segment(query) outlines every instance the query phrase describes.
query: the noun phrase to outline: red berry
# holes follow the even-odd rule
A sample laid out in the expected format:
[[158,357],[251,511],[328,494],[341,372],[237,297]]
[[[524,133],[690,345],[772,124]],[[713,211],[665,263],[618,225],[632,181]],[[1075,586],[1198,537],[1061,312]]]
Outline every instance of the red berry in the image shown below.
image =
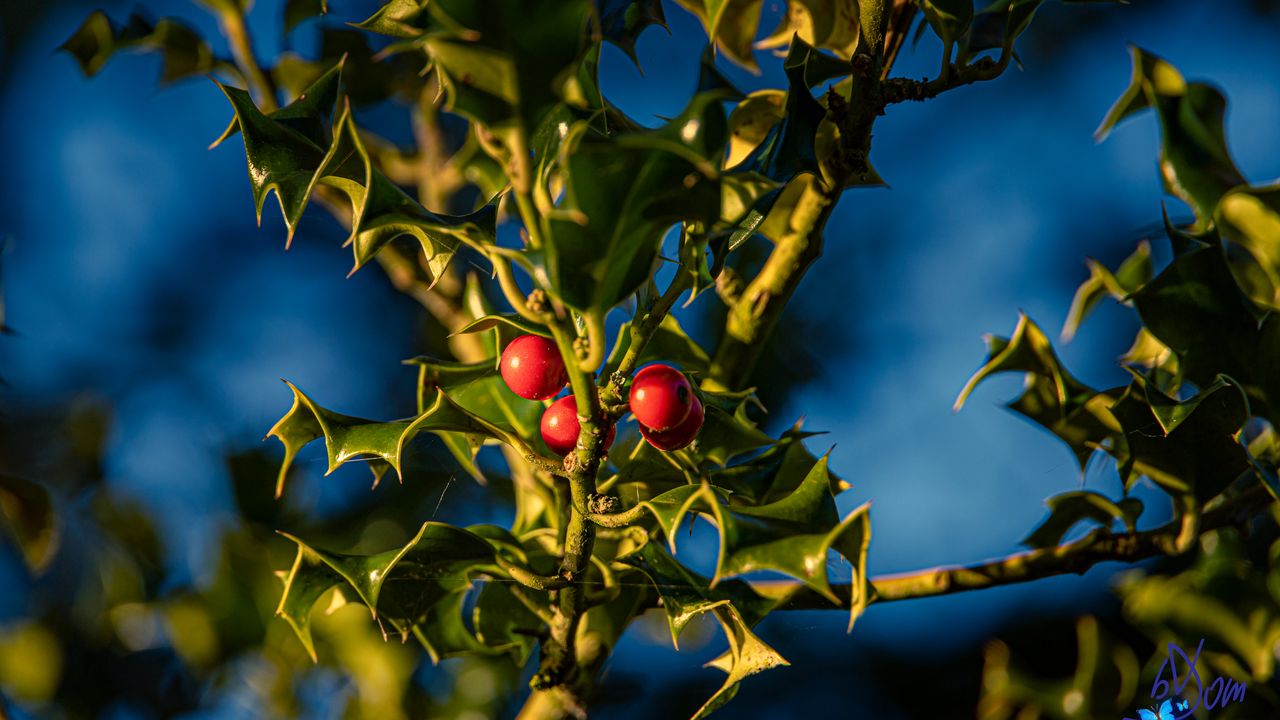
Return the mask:
[[501,375],[509,388],[520,397],[533,400],[540,400],[554,397],[566,384],[568,377],[564,363],[556,345],[552,340],[537,335],[527,334],[516,338],[507,345],[502,354],[500,364]]
[[[564,456],[573,451],[576,446],[580,430],[576,402],[573,395],[568,395],[556,401],[544,411],[540,427],[543,440],[551,451],[559,456]],[[605,440],[605,450],[611,446],[616,436],[616,426],[611,426]]]
[[671,365],[655,364],[643,368],[636,374],[631,387],[629,399],[630,409],[640,424],[652,430],[664,431],[673,428],[686,419],[694,401],[694,395],[688,379]]
[[702,403],[695,396],[692,407],[686,419],[676,426],[664,431],[653,430],[640,424],[641,434],[647,442],[658,450],[667,451],[677,450],[687,446],[696,438],[704,422],[705,415]]

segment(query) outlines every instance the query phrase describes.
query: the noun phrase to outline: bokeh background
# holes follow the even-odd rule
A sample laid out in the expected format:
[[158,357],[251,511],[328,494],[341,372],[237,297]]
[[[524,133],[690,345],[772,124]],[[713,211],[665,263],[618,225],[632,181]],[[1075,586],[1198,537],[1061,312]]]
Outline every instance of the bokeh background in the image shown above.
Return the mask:
[[[0,336],[0,469],[55,487],[62,525],[59,551],[47,572],[33,579],[14,550],[0,547],[0,687],[18,718],[60,712],[101,717],[397,716],[476,717],[512,715],[525,679],[488,661],[454,660],[435,666],[411,647],[385,646],[364,612],[350,608],[322,621],[322,664],[312,667],[282,621],[270,618],[293,547],[275,529],[329,538],[331,547],[377,548],[431,516],[457,524],[510,520],[508,498],[452,472],[447,453],[427,447],[406,485],[370,489],[359,467],[324,478],[320,447],[310,447],[284,501],[270,500],[279,446],[260,438],[290,403],[286,377],[345,413],[376,418],[413,413],[413,371],[399,363],[440,341],[423,312],[373,268],[345,279],[351,261],[336,223],[316,208],[285,253],[283,227],[271,207],[257,227],[239,142],[206,151],[231,114],[221,92],[201,78],[157,89],[158,58],[124,55],[87,81],[69,56],[54,51],[96,4],[0,2],[0,271],[8,336]],[[1136,1],[1127,6],[1045,6],[1019,47],[1023,69],[927,103],[895,105],[877,125],[872,161],[891,187],[848,192],[829,223],[825,256],[810,273],[756,374],[774,432],[804,416],[817,451],[834,444],[833,467],[856,487],[840,500],[842,510],[873,501],[872,574],[1008,554],[1044,514],[1044,497],[1081,486],[1117,492],[1114,468],[1095,461],[1082,476],[1065,446],[1000,405],[1016,393],[1017,377],[988,382],[959,415],[950,411],[955,395],[983,357],[982,334],[1010,332],[1021,309],[1051,332],[1060,327],[1088,255],[1115,264],[1144,237],[1158,238],[1162,196],[1156,168],[1157,126],[1150,116],[1128,121],[1101,145],[1091,133],[1129,79],[1128,42],[1164,55],[1191,77],[1212,79],[1229,96],[1228,137],[1239,166],[1254,183],[1280,175],[1280,87],[1269,72],[1280,65],[1280,14],[1273,2]],[[970,716],[977,698],[984,642],[1003,637],[1044,668],[1073,667],[1071,619],[1084,612],[1118,616],[1109,587],[1116,565],[1083,576],[872,609],[849,637],[841,613],[774,613],[758,632],[793,664],[747,681],[723,717],[842,715],[883,718]],[[634,626],[606,668],[599,717],[685,717],[719,686],[721,675],[700,666],[723,651],[718,631],[694,631],[675,654],[660,620]],[[678,114],[706,39],[693,16],[666,2],[671,33],[650,28],[637,46],[643,74],[613,46],[604,50],[601,85],[614,103],[643,123]],[[1137,330],[1130,316],[1108,305],[1060,352],[1077,377],[1098,388],[1126,382],[1115,362]],[[320,25],[363,19],[375,3],[331,0],[329,19],[305,23],[280,46],[280,1],[259,0],[249,19],[261,55],[315,52]],[[213,21],[192,2],[153,0],[151,12],[185,19],[225,52]],[[364,110],[360,123],[395,141],[411,137],[403,106]],[[939,47],[931,35],[901,57],[896,73],[918,78],[936,72]],[[681,319],[702,339],[714,340],[716,299],[705,295]],[[783,87],[779,62],[765,60],[761,77],[725,68],[743,88]],[[762,30],[771,30],[782,8],[767,0]],[[1155,500],[1143,522],[1159,523],[1169,510]],[[118,19],[133,6],[109,1],[103,7]]]

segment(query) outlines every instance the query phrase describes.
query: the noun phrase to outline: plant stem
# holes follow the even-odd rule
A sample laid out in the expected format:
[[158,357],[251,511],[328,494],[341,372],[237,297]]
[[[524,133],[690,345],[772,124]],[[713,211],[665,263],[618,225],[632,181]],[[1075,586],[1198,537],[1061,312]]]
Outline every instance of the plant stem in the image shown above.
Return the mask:
[[259,106],[265,113],[277,109],[278,105],[274,85],[258,64],[253,49],[251,37],[248,31],[242,11],[237,8],[224,10],[218,13],[218,19],[228,40],[229,45],[237,66],[249,84],[256,97]]
[[682,268],[672,280],[667,289],[642,316],[634,320],[629,329],[629,345],[608,383],[602,388],[601,395],[602,403],[606,406],[617,405],[623,401],[623,389],[629,376],[634,370],[645,347],[677,300],[692,284],[693,275]]
[[838,197],[838,190],[826,191],[815,176],[803,176],[797,181],[805,184],[790,218],[787,232],[777,239],[775,246],[758,275],[750,282],[728,312],[724,334],[717,347],[704,386],[711,390],[735,390],[745,386],[767,339],[807,270],[822,253],[823,239],[822,230]]
[[582,582],[590,566],[596,528],[587,518],[590,499],[595,493],[595,476],[600,464],[608,420],[602,415],[593,376],[579,367],[573,347],[573,330],[565,319],[550,324],[551,332],[567,368],[577,408],[580,431],[577,446],[565,463],[569,473],[570,503],[560,573],[568,586],[558,590],[550,627],[550,636],[543,646],[542,665],[531,683],[535,690],[543,691],[558,688],[561,693],[568,692],[575,705],[584,708],[586,699],[574,696],[571,688],[584,681],[575,646],[578,625],[587,607],[587,598]]
[[[1182,519],[1176,519],[1164,525],[1148,531],[1115,533],[1099,528],[1079,539],[1052,547],[1032,550],[969,565],[933,568],[872,578],[874,603],[916,599],[1022,583],[1065,574],[1082,574],[1101,562],[1135,562],[1154,557],[1180,555],[1179,538],[1184,532]],[[1240,525],[1274,501],[1262,486],[1258,485],[1203,515],[1198,535],[1221,528]],[[807,588],[800,588],[782,609],[833,609],[830,600]],[[797,584],[790,581],[773,581],[759,584],[765,594],[783,593]],[[832,588],[847,608],[850,589],[848,584],[833,584]]]

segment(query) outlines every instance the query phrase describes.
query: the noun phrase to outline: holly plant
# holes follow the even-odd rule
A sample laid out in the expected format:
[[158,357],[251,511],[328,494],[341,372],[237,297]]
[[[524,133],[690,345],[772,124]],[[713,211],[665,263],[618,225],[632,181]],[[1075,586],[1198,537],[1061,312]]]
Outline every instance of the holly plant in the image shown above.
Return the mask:
[[[1122,387],[1091,389],[1064,369],[1044,332],[1025,315],[1009,337],[988,338],[988,358],[960,396],[994,373],[1020,372],[1027,386],[1009,406],[1063,439],[1082,466],[1097,454],[1113,458],[1125,488],[1120,498],[1080,489],[1050,498],[1050,516],[1027,536],[1028,552],[980,564],[870,579],[865,572],[871,529],[868,503],[841,515],[835,498],[850,488],[800,423],[776,437],[763,431],[751,373],[786,304],[824,247],[823,227],[845,191],[884,183],[871,164],[872,127],[895,106],[1000,77],[1043,0],[999,0],[976,11],[968,0],[792,0],[778,28],[759,41],[761,2],[676,0],[701,22],[711,42],[683,85],[684,110],[650,128],[611,105],[597,74],[603,44],[613,44],[634,59],[637,37],[666,20],[659,0],[393,0],[344,29],[324,24],[316,58],[289,52],[261,65],[244,21],[250,0],[203,0],[228,39],[226,58],[179,20],[90,16],[63,47],[92,75],[116,52],[148,49],[164,56],[163,81],[208,74],[230,107],[220,153],[243,145],[258,219],[274,192],[289,244],[313,202],[346,227],[354,274],[374,264],[448,332],[447,357],[411,357],[417,413],[405,418],[356,418],[289,382],[281,397],[292,404],[268,433],[284,446],[275,493],[288,493],[294,459],[309,444],[323,445],[328,471],[359,461],[379,481],[415,482],[405,458],[413,445],[433,435],[475,483],[509,483],[515,508],[509,524],[461,527],[432,518],[402,544],[356,555],[280,531],[297,549],[283,580],[277,612],[314,659],[313,616],[340,603],[362,603],[387,638],[416,642],[435,661],[468,653],[534,666],[525,717],[583,716],[607,658],[637,616],[660,607],[676,647],[690,621],[707,614],[721,625],[729,650],[709,664],[724,683],[693,715],[701,718],[730,701],[748,676],[789,664],[754,628],[772,611],[825,608],[846,614],[850,630],[869,605],[1081,572],[1099,562],[1196,553],[1199,538],[1274,511],[1280,378],[1280,190],[1248,185],[1225,150],[1222,95],[1145,52],[1134,51],[1134,79],[1100,130],[1144,110],[1157,114],[1164,133],[1159,166],[1168,190],[1194,211],[1189,227],[1165,221],[1173,258],[1158,274],[1145,243],[1117,269],[1094,263],[1070,313],[1067,336],[1099,301],[1109,297],[1135,310],[1143,326],[1123,362],[1132,379]],[[920,80],[893,76],[894,62],[910,33],[927,28],[942,41],[938,75]],[[362,109],[387,104],[408,113],[416,142],[403,147],[360,127]],[[723,304],[723,330],[712,347],[685,332],[675,308],[681,303]],[[721,72],[730,62],[751,69],[766,56],[781,63],[786,86],[744,94]],[[705,521],[716,529],[715,569],[708,578],[686,566],[683,525]],[[1139,530],[1143,504],[1127,492],[1144,479],[1165,492],[1175,510],[1172,522]],[[324,0],[287,0],[283,32],[328,11]],[[744,258],[747,247],[765,248],[763,263]]]

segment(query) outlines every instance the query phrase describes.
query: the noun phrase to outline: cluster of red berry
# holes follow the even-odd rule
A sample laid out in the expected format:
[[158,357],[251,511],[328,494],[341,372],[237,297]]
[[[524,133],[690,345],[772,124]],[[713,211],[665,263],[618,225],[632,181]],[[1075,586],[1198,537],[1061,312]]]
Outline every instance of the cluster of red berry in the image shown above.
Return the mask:
[[[696,437],[704,422],[704,408],[685,375],[671,365],[655,364],[642,368],[633,378],[629,398],[629,407],[639,423],[642,436],[652,446],[663,451],[673,451],[687,446]],[[537,335],[523,335],[510,342],[501,355],[500,372],[507,386],[516,394],[526,399],[541,400],[552,398],[562,390],[568,381],[568,374],[555,342]],[[574,396],[570,394],[555,401],[545,410],[541,420],[541,434],[549,449],[562,457],[576,447],[580,428]],[[610,447],[616,437],[616,428],[611,425],[604,447]]]

